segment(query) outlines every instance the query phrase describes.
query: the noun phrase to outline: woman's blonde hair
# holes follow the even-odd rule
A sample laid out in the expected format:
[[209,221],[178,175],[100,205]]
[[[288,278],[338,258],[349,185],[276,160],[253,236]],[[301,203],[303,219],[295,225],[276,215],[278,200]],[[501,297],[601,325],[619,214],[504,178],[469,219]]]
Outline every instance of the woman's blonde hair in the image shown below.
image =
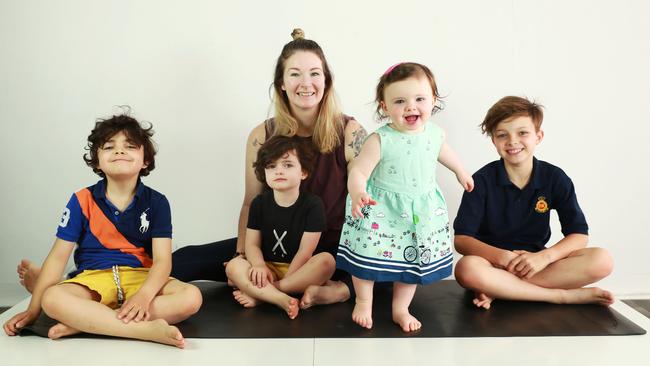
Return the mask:
[[324,153],[333,151],[341,143],[343,128],[343,117],[338,104],[332,83],[333,77],[322,50],[316,42],[304,38],[304,32],[300,29],[295,29],[292,33],[293,40],[285,45],[276,63],[274,78],[274,104],[275,110],[273,135],[295,136],[298,131],[299,123],[291,113],[289,102],[286,92],[282,90],[285,65],[286,60],[298,51],[304,51],[311,52],[318,56],[322,63],[325,80],[325,88],[322,101],[320,102],[319,111],[312,138],[314,143],[320,151]]

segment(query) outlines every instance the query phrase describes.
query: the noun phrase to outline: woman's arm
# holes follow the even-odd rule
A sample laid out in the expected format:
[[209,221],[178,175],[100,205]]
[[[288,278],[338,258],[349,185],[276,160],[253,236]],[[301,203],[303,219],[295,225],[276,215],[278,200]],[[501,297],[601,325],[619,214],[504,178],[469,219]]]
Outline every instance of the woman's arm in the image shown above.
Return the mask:
[[263,184],[257,180],[253,165],[257,158],[257,153],[266,136],[265,123],[262,123],[254,128],[249,135],[246,146],[245,169],[245,193],[239,217],[238,224],[237,253],[244,253],[245,249],[247,227],[247,223],[250,205],[253,199],[263,191]]
[[346,126],[344,133],[345,157],[348,164],[348,173],[350,170],[350,162],[359,155],[364,142],[367,137],[367,133],[363,126],[355,120],[349,120]]

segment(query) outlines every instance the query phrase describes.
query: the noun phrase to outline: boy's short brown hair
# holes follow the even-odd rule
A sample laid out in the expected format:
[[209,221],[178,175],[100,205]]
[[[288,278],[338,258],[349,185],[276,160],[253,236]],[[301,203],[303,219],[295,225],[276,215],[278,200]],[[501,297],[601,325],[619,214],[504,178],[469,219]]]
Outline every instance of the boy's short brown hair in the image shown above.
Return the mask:
[[540,130],[543,119],[543,106],[525,98],[514,96],[507,96],[502,98],[489,109],[483,121],[480,125],[482,133],[491,136],[499,123],[517,117],[525,116],[530,117],[535,127],[536,132]]
[[155,169],[155,159],[156,149],[152,137],[154,133],[150,123],[146,127],[142,125],[135,119],[127,115],[128,109],[125,114],[115,115],[107,119],[97,119],[95,126],[88,137],[86,149],[88,153],[84,154],[83,158],[87,165],[92,168],[94,172],[104,179],[105,173],[99,169],[98,150],[109,140],[119,132],[123,132],[127,139],[138,147],[143,146],[144,153],[143,160],[147,166],[140,170],[139,176],[147,176],[151,171]]
[[266,184],[265,168],[291,151],[295,151],[297,158],[300,163],[302,171],[308,175],[312,174],[314,167],[314,163],[316,154],[315,149],[310,139],[305,139],[295,136],[291,137],[279,135],[276,135],[264,142],[258,151],[256,160],[253,165],[257,179],[262,183]]

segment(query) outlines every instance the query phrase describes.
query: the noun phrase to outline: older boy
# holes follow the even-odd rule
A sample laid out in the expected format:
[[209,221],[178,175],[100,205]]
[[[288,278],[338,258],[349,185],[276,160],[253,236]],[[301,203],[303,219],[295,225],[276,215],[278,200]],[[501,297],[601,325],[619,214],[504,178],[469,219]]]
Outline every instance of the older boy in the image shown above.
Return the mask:
[[[603,248],[586,248],[588,241],[588,226],[576,198],[573,182],[561,169],[534,157],[535,148],[545,136],[541,128],[543,113],[540,106],[523,98],[510,96],[503,98],[490,108],[481,126],[483,132],[490,137],[501,159],[488,164],[474,174],[475,187],[472,192],[465,192],[454,225],[456,250],[463,255],[456,267],[455,277],[462,286],[475,292],[474,304],[478,307],[489,308],[493,299],[540,301],[555,303],[595,303],[609,306],[613,301],[613,294],[596,287],[582,288],[607,276],[612,271],[612,258]],[[551,235],[549,221],[551,208],[556,210],[562,227],[563,238],[552,246],[544,247]]]
[[[37,318],[42,308],[51,317],[60,322],[49,330],[48,336],[54,339],[80,332],[84,332],[145,340],[183,347],[185,342],[179,330],[168,324],[180,322],[198,311],[202,301],[198,288],[169,277],[171,269],[171,214],[166,197],[140,182],[140,177],[148,175],[155,166],[151,127],[145,129],[134,119],[123,114],[97,122],[88,139],[88,152],[83,159],[103,180],[72,195],[60,220],[56,239],[35,284],[28,309],[16,315],[4,324],[4,331],[11,336]],[[79,245],[75,252],[76,270],[69,275],[69,279],[59,283],[64,267],[75,244]]]

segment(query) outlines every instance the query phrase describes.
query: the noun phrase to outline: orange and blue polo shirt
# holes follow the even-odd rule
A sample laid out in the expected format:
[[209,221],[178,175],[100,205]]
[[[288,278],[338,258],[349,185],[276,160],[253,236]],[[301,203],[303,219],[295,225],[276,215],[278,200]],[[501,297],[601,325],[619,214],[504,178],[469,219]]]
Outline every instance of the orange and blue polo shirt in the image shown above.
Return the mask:
[[138,182],[134,199],[122,213],[106,197],[106,179],[72,194],[63,214],[56,235],[60,239],[77,243],[74,258],[77,269],[69,274],[70,279],[84,270],[110,269],[113,265],[136,267],[152,267],[152,238],[172,238],[172,230],[170,204],[164,195]]

